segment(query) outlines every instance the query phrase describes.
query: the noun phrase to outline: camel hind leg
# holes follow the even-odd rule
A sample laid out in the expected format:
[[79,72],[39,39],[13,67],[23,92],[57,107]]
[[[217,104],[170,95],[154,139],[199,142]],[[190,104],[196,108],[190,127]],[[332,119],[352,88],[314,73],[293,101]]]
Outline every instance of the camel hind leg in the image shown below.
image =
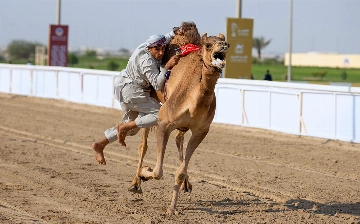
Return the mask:
[[[183,161],[183,150],[184,136],[187,131],[188,130],[180,130],[178,129],[176,133],[176,143],[178,150],[180,165]],[[192,190],[192,186],[189,181],[189,177],[187,175],[186,177],[180,188],[181,191],[186,192],[190,192],[190,194]]]
[[144,157],[147,151],[148,146],[147,141],[150,130],[150,128],[142,128],[142,140],[138,148],[139,159],[137,168],[137,172],[133,180],[131,186],[127,189],[130,191],[136,193],[142,193],[141,185],[141,181],[140,172],[141,170]]

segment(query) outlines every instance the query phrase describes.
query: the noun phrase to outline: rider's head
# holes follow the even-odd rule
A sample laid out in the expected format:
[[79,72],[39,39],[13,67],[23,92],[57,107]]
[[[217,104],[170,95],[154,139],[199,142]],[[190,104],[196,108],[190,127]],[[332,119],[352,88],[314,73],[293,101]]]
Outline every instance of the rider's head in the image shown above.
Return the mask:
[[166,39],[164,35],[151,35],[146,41],[147,47],[152,56],[158,60],[161,60],[163,57],[165,49],[166,41]]

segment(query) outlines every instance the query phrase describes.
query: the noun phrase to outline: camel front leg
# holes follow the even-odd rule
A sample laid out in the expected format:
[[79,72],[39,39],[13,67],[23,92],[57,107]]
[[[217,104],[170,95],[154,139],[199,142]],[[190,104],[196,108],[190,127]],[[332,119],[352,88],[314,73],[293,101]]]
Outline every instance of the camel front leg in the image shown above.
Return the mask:
[[209,130],[209,127],[202,130],[199,130],[195,132],[193,132],[191,137],[189,140],[186,150],[184,159],[182,163],[178,169],[177,170],[175,176],[175,182],[171,204],[168,210],[168,214],[177,214],[176,209],[176,205],[178,200],[180,188],[181,186],[188,177],[187,172],[188,166],[192,155],[195,150],[203,140],[207,134]]
[[150,130],[150,128],[142,128],[142,140],[138,148],[139,159],[137,168],[137,172],[133,180],[131,186],[127,189],[130,191],[134,193],[142,193],[141,184],[140,172],[141,170],[144,157],[147,151],[148,146],[147,141]]

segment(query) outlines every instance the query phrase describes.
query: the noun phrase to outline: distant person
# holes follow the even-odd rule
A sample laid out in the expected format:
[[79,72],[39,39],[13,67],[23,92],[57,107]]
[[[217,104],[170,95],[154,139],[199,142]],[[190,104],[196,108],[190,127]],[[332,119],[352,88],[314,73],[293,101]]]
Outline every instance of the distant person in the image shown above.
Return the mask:
[[254,77],[252,73],[251,74],[251,80],[254,80]]
[[28,60],[26,65],[31,65],[33,64],[29,61]]
[[263,80],[272,81],[272,77],[269,71],[270,70],[267,70]]

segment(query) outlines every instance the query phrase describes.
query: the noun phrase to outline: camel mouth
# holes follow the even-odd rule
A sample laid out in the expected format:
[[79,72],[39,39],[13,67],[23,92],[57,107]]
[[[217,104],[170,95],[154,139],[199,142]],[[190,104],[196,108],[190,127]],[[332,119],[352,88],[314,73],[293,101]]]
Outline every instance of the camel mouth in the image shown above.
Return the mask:
[[222,52],[216,52],[212,55],[212,59],[213,59],[211,63],[214,66],[222,69],[223,68],[225,67],[225,58],[226,58],[224,53]]
[[223,53],[219,52],[215,52],[213,55],[214,60],[220,59],[218,60],[224,61],[225,59],[225,55]]

